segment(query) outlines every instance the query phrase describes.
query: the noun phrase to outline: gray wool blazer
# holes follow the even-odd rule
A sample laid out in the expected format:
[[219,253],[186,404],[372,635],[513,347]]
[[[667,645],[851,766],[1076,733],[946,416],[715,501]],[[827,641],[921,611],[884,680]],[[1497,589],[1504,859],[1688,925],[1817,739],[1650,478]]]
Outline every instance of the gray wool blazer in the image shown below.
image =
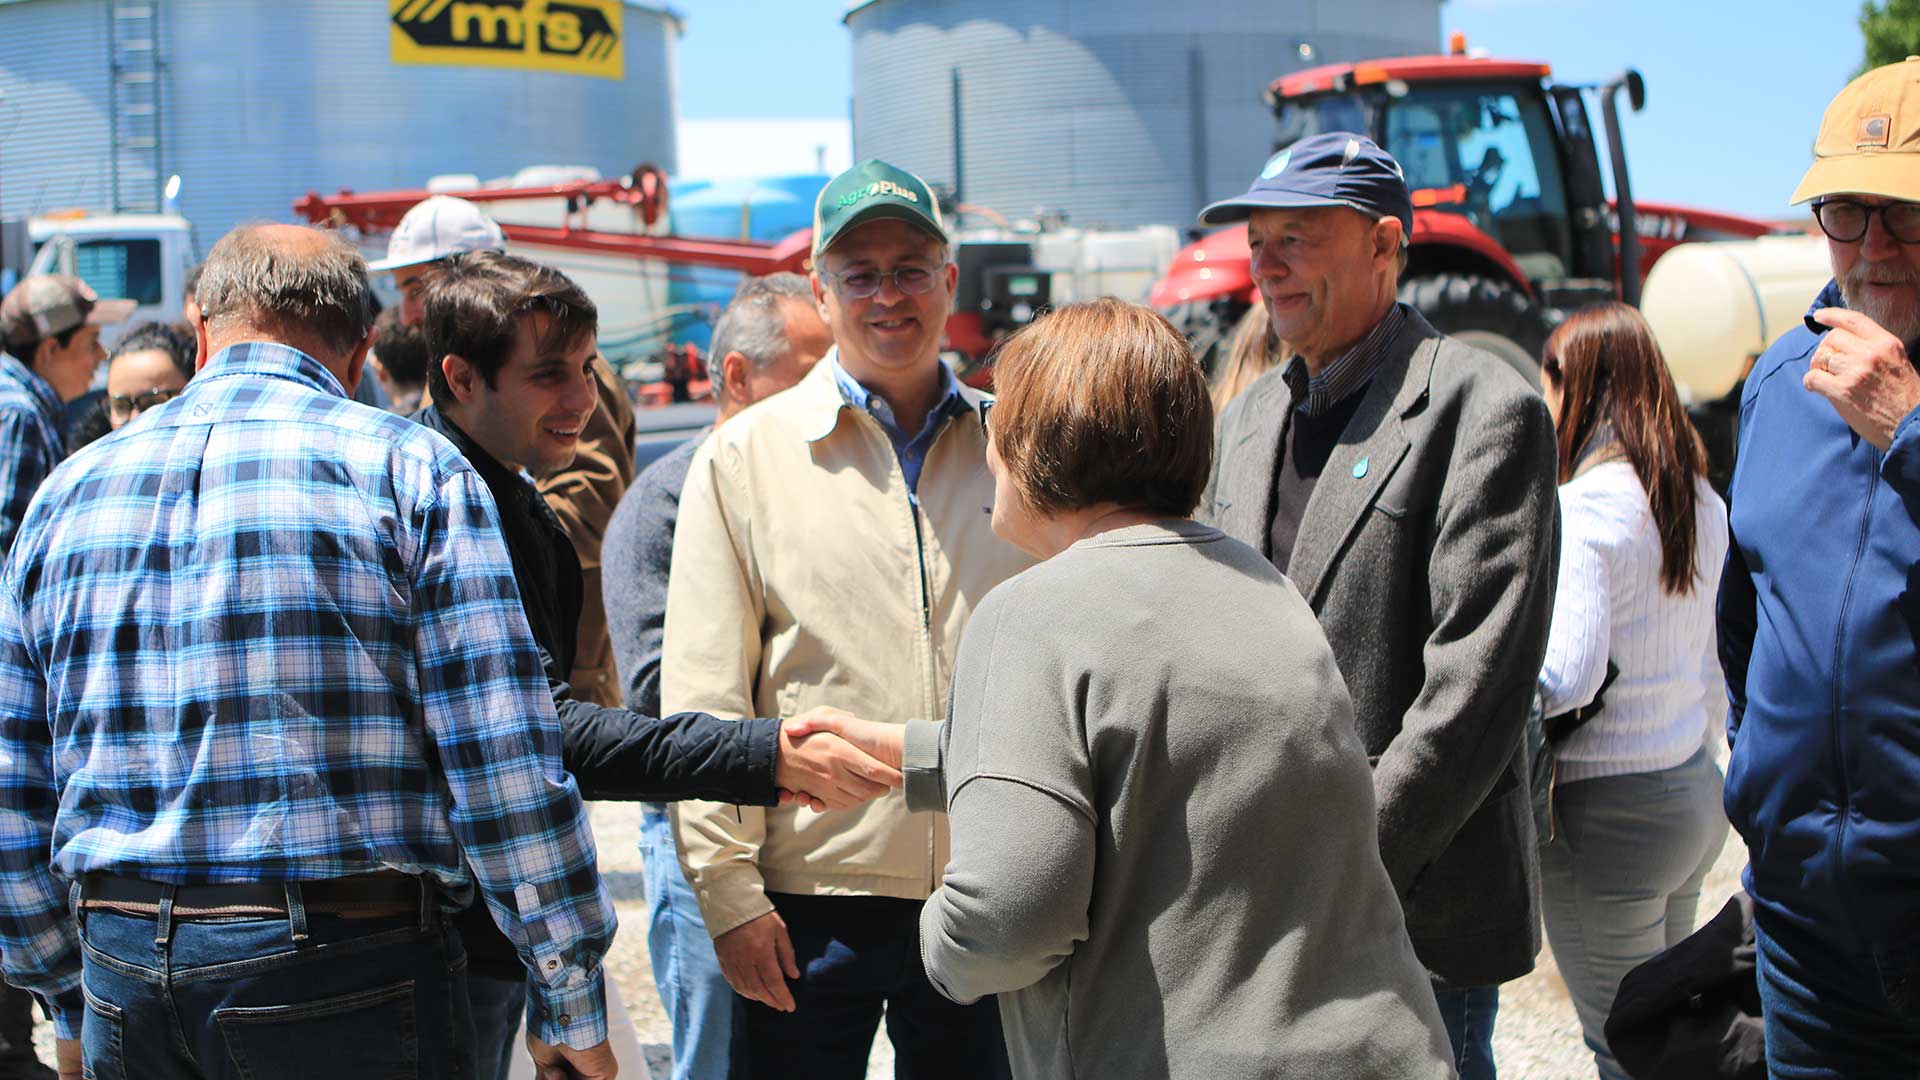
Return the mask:
[[[1374,767],[1380,847],[1418,955],[1441,989],[1495,985],[1530,972],[1539,947],[1538,870],[1522,740],[1526,713],[1545,651],[1559,553],[1554,432],[1544,401],[1509,367],[1491,355],[1445,337],[1409,307],[1405,324],[1328,461],[1307,505],[1287,573],[1320,619],[1353,700],[1359,736]],[[1213,475],[1200,511],[1210,524],[1271,556],[1270,528],[1276,467],[1290,395],[1278,368],[1254,383],[1221,416]]]

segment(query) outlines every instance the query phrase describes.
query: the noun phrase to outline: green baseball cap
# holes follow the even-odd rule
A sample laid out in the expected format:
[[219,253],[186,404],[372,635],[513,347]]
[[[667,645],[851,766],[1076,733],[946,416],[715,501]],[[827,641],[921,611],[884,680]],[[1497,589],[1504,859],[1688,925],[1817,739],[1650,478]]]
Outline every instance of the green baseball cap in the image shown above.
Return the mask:
[[911,223],[943,242],[950,242],[933,192],[918,176],[877,159],[867,159],[835,177],[820,192],[815,206],[812,255],[815,259],[842,236],[859,225],[875,220],[894,219]]

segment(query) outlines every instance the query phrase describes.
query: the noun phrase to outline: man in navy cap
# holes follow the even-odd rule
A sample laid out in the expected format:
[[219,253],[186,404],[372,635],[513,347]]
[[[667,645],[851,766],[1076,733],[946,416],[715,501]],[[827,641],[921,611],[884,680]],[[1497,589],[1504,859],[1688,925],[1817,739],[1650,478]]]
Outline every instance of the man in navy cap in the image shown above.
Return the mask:
[[1494,1076],[1490,1040],[1500,983],[1529,972],[1540,944],[1535,845],[1522,744],[1524,720],[1545,649],[1557,562],[1554,433],[1544,401],[1502,360],[1443,336],[1395,294],[1414,214],[1399,163],[1365,136],[1330,132],[1304,139],[1271,157],[1247,193],[1206,207],[1202,224],[1247,223],[1253,274],[1287,358],[1231,404],[1222,416],[1214,476],[1201,512],[1224,531],[1263,550],[1292,579],[1320,618],[1354,701],[1358,731],[1373,760],[1381,855],[1405,907],[1409,934],[1431,975],[1463,1080]]

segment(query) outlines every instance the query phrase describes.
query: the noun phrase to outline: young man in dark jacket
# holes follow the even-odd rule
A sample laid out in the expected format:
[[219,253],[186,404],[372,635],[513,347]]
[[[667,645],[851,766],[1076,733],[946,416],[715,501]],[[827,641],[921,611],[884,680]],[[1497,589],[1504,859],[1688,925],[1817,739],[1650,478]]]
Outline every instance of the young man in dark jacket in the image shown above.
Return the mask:
[[[579,561],[558,520],[534,485],[534,478],[568,466],[597,399],[593,373],[597,310],[578,286],[550,267],[496,252],[478,252],[445,259],[429,278],[422,297],[433,402],[416,419],[447,437],[471,462],[493,495],[524,609],[554,698],[564,738],[564,761],[586,799],[638,801],[698,798],[772,806],[782,790],[801,793],[830,809],[851,806],[899,784],[898,774],[837,739],[791,741],[776,718],[727,723],[697,712],[657,718],[576,699],[568,686],[583,590]],[[505,1077],[525,992],[525,970],[508,964],[514,953],[480,910],[463,915],[472,968],[469,981],[484,1077]]]
[[1730,491],[1732,542],[1720,594],[1720,646],[1730,697],[1726,810],[1747,844],[1770,1075],[1809,1078],[1920,1075],[1920,654],[1920,376],[1913,364],[1920,347],[1920,59],[1911,58],[1861,75],[1830,104],[1815,145],[1815,160],[1792,200],[1810,201],[1828,244],[1834,280],[1814,303],[1805,326],[1786,335],[1756,362],[1743,391],[1738,462]]

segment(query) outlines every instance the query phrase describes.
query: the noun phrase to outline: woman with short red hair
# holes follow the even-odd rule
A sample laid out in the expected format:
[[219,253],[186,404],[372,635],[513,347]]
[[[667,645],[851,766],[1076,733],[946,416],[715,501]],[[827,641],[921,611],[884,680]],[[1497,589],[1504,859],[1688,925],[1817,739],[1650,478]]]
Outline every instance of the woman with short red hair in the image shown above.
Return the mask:
[[1015,1077],[1450,1078],[1447,1036],[1378,851],[1370,766],[1354,731],[1351,702],[1315,616],[1292,585],[1258,552],[1190,518],[1210,473],[1213,416],[1207,385],[1180,333],[1151,310],[1104,299],[1061,309],[1015,334],[996,361],[997,404],[987,416],[995,534],[1045,561],[994,589],[974,612],[960,648],[932,792],[915,780],[909,803],[949,811],[953,858],[921,917],[922,958],[933,984],[956,1002],[997,994]]

